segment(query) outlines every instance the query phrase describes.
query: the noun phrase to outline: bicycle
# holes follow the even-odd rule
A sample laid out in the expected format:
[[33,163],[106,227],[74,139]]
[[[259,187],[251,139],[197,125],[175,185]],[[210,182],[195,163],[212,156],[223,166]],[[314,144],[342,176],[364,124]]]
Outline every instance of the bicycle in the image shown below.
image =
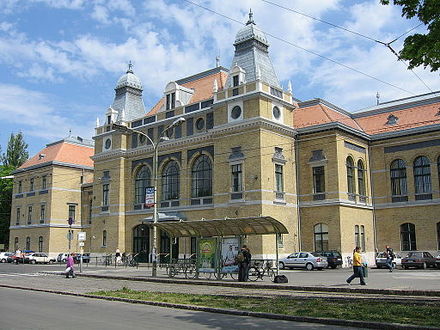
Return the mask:
[[249,268],[249,272],[248,279],[251,281],[256,281],[259,279],[263,280],[264,275],[265,276],[269,276],[269,278],[273,281],[275,276],[275,272],[272,268],[272,262],[270,261],[263,261],[261,262],[257,261]]
[[179,274],[184,274],[186,279],[187,278],[195,278],[196,274],[196,265],[190,260],[184,259],[186,260],[178,260],[177,263],[171,264],[167,264],[166,271],[166,272],[170,278],[174,277]]

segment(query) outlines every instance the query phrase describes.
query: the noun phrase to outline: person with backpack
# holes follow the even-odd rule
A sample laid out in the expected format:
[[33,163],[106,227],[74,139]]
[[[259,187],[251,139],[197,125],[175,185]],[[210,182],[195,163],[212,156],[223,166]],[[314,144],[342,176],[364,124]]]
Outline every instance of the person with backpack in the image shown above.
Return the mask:
[[249,268],[251,259],[251,255],[250,251],[245,244],[243,246],[240,251],[237,255],[236,259],[239,267],[239,271],[238,280],[239,282],[243,282],[248,281]]

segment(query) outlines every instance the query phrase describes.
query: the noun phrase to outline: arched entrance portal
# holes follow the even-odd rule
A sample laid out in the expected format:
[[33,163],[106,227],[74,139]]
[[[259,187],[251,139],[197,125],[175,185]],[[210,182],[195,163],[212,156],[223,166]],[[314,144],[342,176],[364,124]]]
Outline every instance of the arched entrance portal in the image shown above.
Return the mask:
[[137,259],[140,262],[148,262],[148,258],[150,251],[150,228],[146,225],[142,224],[133,228],[133,254],[138,254]]

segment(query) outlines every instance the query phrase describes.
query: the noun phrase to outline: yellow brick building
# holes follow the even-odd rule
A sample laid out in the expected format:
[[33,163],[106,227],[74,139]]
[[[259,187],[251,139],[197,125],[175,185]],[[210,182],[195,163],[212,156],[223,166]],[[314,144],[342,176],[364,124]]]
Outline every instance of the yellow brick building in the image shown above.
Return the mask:
[[[98,254],[114,253],[116,249],[148,258],[153,248],[153,232],[149,225],[153,216],[153,209],[146,206],[146,188],[154,185],[154,145],[158,144],[157,203],[159,210],[159,221],[192,220],[271,216],[285,225],[290,233],[280,236],[280,256],[296,251],[339,250],[346,258],[358,244],[372,262],[376,251],[389,245],[399,252],[420,249],[436,253],[440,248],[439,188],[440,138],[440,93],[431,93],[381,104],[357,113],[349,112],[320,99],[301,101],[292,96],[292,88],[282,89],[271,63],[266,37],[251,18],[237,34],[234,45],[235,51],[230,70],[220,66],[168,83],[164,88],[164,95],[151,110],[146,111],[142,99],[142,83],[130,67],[117,83],[113,104],[105,114],[105,121],[96,125],[94,140],[94,178],[92,183],[83,184],[79,208],[83,215],[81,223],[88,236],[85,250]],[[250,247],[255,258],[275,258],[275,238],[268,236],[248,236],[242,238]],[[179,239],[173,247],[174,253],[188,257],[196,251],[195,239]],[[169,254],[170,240],[166,233],[158,232],[159,254]],[[182,125],[166,129],[179,118],[185,119]],[[17,231],[11,221],[11,243]],[[124,126],[127,130],[114,129],[113,123]]]

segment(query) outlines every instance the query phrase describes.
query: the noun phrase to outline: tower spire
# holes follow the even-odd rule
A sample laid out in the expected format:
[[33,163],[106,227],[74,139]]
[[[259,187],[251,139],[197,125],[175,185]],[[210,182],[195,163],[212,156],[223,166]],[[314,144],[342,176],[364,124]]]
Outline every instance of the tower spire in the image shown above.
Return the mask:
[[246,25],[253,24],[255,25],[255,23],[253,19],[253,15],[252,10],[250,7],[249,14],[249,18],[247,23],[246,24]]
[[128,64],[128,71],[127,69],[126,73],[133,73],[133,72],[132,68],[133,70],[133,65],[131,61],[131,59]]

